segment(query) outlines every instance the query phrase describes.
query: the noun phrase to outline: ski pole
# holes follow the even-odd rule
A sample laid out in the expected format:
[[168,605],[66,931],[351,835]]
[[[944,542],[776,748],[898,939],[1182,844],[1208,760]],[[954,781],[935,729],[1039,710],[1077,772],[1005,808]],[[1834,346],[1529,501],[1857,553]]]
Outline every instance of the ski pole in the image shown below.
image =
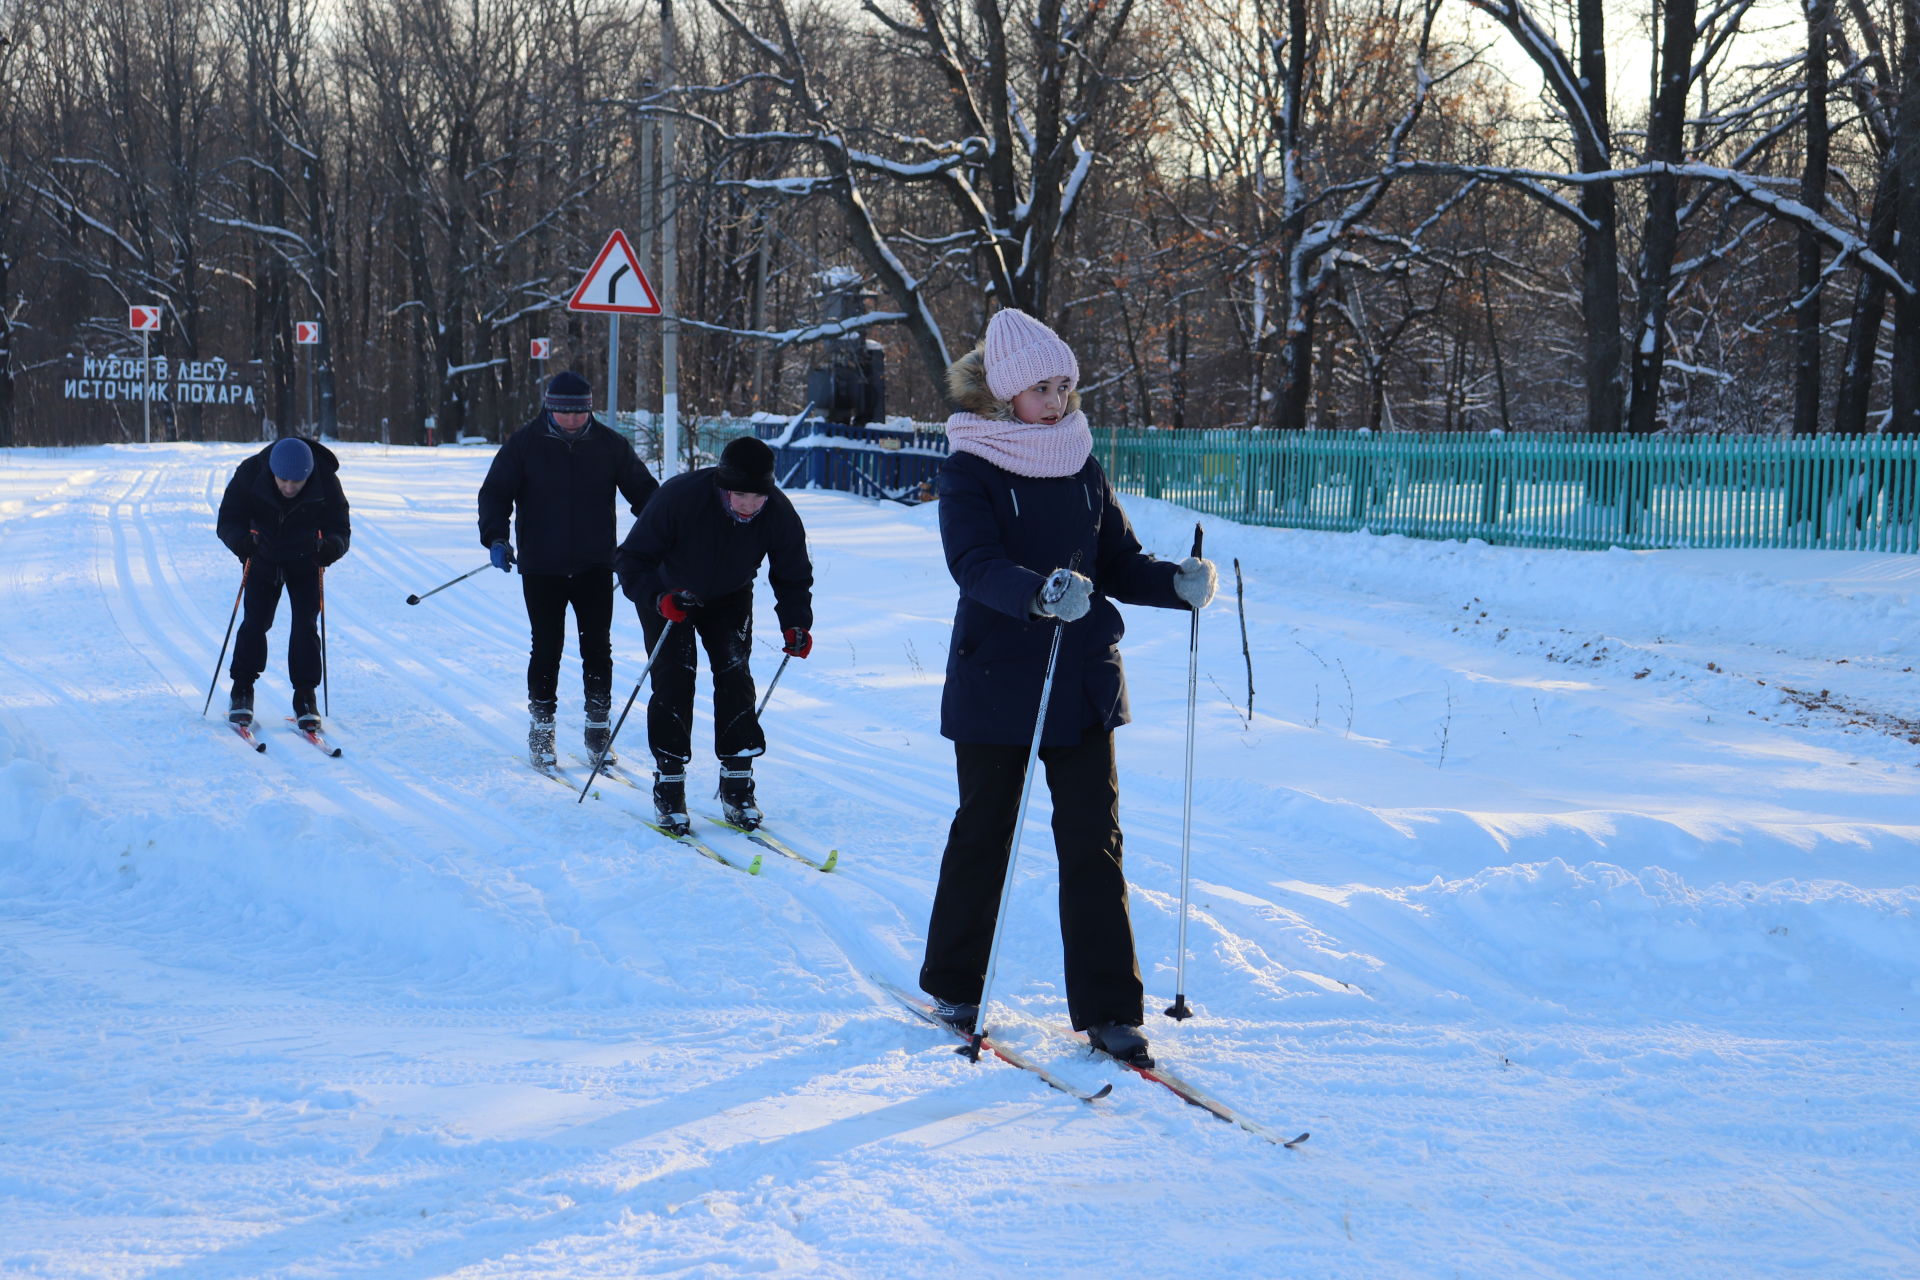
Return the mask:
[[774,689],[791,659],[792,654],[785,654],[775,675],[769,683],[756,712],[756,720],[762,715]]
[[592,771],[575,803],[581,803],[599,774],[603,763],[612,754],[614,742],[630,711],[656,659],[663,651],[665,642],[676,623],[669,618],[642,671],[634,689],[619,718],[610,732],[606,748],[595,756]]
[[318,605],[323,676],[323,713],[330,718],[330,693],[328,676],[326,620],[324,590],[325,565],[318,568]]
[[425,593],[407,596],[405,603],[409,605],[416,605],[428,597],[484,571],[492,567],[491,561],[472,571],[463,574]]
[[250,559],[243,562],[243,571],[240,586],[236,593],[236,597],[226,633],[203,709],[203,718],[207,713],[218,678],[232,634],[250,568]]
[[[1031,742],[989,953],[988,962],[970,1043],[962,1052],[973,1061],[978,1061],[986,1030],[985,1016],[996,968],[1003,925],[1007,912],[1028,805],[1065,623],[1056,619]],[[1054,603],[1063,597],[1081,559],[1080,551],[1076,551],[1068,568],[1056,571],[1049,576],[1040,593],[1043,603]]]
[[[1200,609],[1194,607],[1190,622],[1190,648],[1187,690],[1187,721],[1181,864],[1181,890],[1178,935],[1178,961],[1175,1002],[1164,1012],[1177,1021],[1193,1017],[1185,997],[1185,973],[1187,954],[1187,929],[1189,910],[1191,827],[1195,741],[1197,679],[1197,659]],[[1200,524],[1196,521],[1192,554],[1196,559],[1202,555],[1203,532]]]

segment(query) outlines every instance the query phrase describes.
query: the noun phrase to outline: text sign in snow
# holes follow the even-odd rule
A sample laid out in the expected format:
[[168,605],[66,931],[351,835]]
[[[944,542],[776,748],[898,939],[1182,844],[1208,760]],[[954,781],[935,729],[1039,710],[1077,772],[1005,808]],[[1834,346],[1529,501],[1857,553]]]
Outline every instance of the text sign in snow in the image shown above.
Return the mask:
[[131,305],[129,309],[129,329],[133,332],[151,332],[159,330],[161,321],[162,309],[159,305]]
[[146,371],[139,356],[85,356],[80,377],[63,379],[63,397],[68,400],[117,401],[209,405],[256,405],[253,388],[238,378],[236,368],[220,358],[198,361],[171,361],[165,356],[153,356]]
[[544,360],[549,358],[550,348],[550,339],[544,338],[532,338],[530,342],[530,358],[536,360]]
[[320,341],[320,323],[316,321],[296,321],[294,327],[294,341],[296,345],[317,345]]
[[663,309],[623,232],[616,228],[568,302],[569,310],[634,315],[659,315]]

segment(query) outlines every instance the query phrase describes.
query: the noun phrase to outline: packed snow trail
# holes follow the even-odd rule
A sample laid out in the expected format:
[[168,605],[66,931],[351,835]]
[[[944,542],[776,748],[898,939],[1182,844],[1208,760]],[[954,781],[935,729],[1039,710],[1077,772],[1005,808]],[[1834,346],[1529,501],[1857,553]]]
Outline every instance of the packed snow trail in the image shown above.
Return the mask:
[[[999,1063],[966,1063],[864,977],[912,985],[952,793],[952,754],[935,730],[953,588],[939,554],[936,510],[798,493],[815,555],[820,642],[775,691],[759,791],[774,830],[841,862],[830,876],[780,856],[746,878],[642,829],[647,797],[616,782],[579,806],[523,764],[526,628],[517,581],[491,572],[407,606],[478,560],[473,502],[490,450],[343,448],[354,550],[327,576],[334,760],[280,733],[256,756],[201,705],[239,574],[211,524],[239,445],[0,452],[0,1114],[0,1276],[946,1276],[958,1250],[988,1274],[1105,1275],[1118,1249],[1135,1275],[1314,1276],[1920,1274],[1920,1034],[1920,742],[1920,559],[1796,553],[1557,553],[1205,525],[1227,589],[1202,622],[1189,1024],[1171,1025],[1187,649],[1185,615],[1127,609],[1134,724],[1118,734],[1129,873],[1155,1056],[1246,1114],[1314,1140],[1282,1152],[1043,1032],[1065,1021],[1044,795],[1034,809],[1001,965],[1005,1034],[1066,1078],[1113,1093],[1086,1107]],[[1148,549],[1181,555],[1192,514],[1138,498],[1125,502]],[[287,713],[284,608],[256,700],[264,724]],[[1247,723],[1232,559],[1245,567],[1258,699]],[[623,700],[641,660],[640,628],[623,600],[615,610],[615,686]],[[570,655],[561,680],[562,754],[579,751],[579,668]],[[762,680],[778,658],[769,602],[761,600]],[[744,857],[755,845],[715,827],[702,835]],[[644,773],[644,741],[627,734],[621,754]]]

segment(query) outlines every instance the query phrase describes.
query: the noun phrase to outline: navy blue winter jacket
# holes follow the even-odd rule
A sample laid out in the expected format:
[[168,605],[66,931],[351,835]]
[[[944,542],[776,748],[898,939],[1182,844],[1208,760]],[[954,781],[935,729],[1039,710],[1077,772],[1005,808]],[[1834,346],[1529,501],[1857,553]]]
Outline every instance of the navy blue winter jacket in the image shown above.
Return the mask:
[[571,442],[558,432],[544,411],[516,431],[499,449],[478,494],[480,540],[485,547],[507,537],[510,517],[515,526],[518,560],[523,574],[570,575],[613,565],[616,543],[614,495],[617,489],[637,518],[659,485],[626,438],[594,418]]
[[1075,476],[1041,479],[1019,476],[970,453],[953,453],[943,464],[936,481],[942,539],[948,566],[961,591],[953,626],[942,705],[941,734],[966,743],[1024,745],[1031,741],[1054,627],[1062,624],[1029,616],[1028,607],[1051,570],[1069,565],[1075,550],[1082,553],[1080,570],[1096,587],[1088,614],[1065,627],[1042,740],[1043,746],[1075,745],[1089,727],[1110,730],[1129,721],[1124,674],[1117,645],[1125,629],[1114,602],[1185,609],[1172,584],[1178,565],[1144,554],[1098,463],[1090,458]]
[[339,550],[343,555],[351,535],[349,506],[338,478],[338,456],[317,441],[308,441],[316,466],[294,499],[281,497],[269,466],[270,444],[238,465],[223,495],[216,522],[217,536],[238,558],[281,563],[320,558],[320,538],[330,535],[340,538]]

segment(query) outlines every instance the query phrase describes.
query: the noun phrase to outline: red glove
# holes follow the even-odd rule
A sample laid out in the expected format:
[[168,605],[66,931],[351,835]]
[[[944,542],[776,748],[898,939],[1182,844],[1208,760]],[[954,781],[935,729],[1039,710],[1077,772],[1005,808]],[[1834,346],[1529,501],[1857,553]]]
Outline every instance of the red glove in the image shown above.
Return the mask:
[[656,599],[656,608],[660,615],[669,621],[676,623],[683,623],[689,620],[689,610],[699,607],[700,601],[691,592],[679,591],[677,592],[664,592]]
[[812,637],[808,629],[799,627],[789,627],[782,633],[786,642],[782,649],[785,654],[804,659],[809,655],[813,641]]

